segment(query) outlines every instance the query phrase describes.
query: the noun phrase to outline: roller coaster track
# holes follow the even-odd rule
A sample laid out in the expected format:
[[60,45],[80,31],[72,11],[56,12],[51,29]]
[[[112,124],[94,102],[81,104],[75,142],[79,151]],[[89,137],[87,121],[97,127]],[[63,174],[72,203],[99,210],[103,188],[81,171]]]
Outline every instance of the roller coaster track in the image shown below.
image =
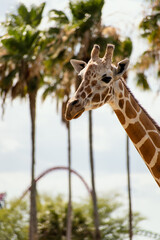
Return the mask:
[[[67,170],[68,172],[69,168],[68,167],[60,166],[56,166],[58,167],[53,167],[46,170],[38,176],[35,180],[37,182],[43,177],[47,174],[53,171],[62,170]],[[91,196],[92,198],[92,192],[87,183],[84,179],[79,173],[72,169],[71,168],[71,173],[75,174],[81,181],[84,185],[86,188],[86,189]],[[31,186],[29,186],[24,192],[20,198],[21,201],[28,192],[29,191],[30,191]]]

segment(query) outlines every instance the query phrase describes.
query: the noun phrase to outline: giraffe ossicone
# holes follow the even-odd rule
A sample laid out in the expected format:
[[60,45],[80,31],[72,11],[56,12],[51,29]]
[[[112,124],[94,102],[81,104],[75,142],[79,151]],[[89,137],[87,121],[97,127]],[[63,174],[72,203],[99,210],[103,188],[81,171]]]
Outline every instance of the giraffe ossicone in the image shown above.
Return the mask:
[[67,120],[74,119],[80,117],[83,112],[86,111],[98,108],[107,103],[112,107],[122,125],[149,169],[154,178],[160,187],[160,127],[155,122],[141,106],[128,88],[122,76],[128,68],[129,60],[125,59],[119,62],[116,66],[112,64],[112,58],[114,50],[114,45],[110,44],[107,44],[106,51],[103,58],[99,57],[100,48],[98,45],[94,45],[91,54],[91,58],[88,63],[80,60],[71,59],[71,63],[77,73],[78,73],[82,80],[80,85],[72,98],[68,101],[65,115]]

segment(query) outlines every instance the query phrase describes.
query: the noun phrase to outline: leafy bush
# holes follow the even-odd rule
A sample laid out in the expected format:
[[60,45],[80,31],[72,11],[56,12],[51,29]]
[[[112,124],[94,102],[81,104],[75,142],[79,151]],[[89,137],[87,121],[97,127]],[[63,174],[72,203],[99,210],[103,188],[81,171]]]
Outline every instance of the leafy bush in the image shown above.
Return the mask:
[[[67,203],[63,200],[62,196],[59,196],[54,199],[46,195],[37,198],[38,208],[38,240],[62,240],[66,238],[67,208]],[[123,209],[123,205],[119,202],[118,197],[115,195],[106,198],[102,198],[98,199],[98,203],[100,222],[100,229],[103,240],[123,240],[128,237],[128,217],[124,213]],[[28,231],[29,207],[26,201],[18,201],[14,200],[7,203],[5,208],[0,209],[0,240],[8,240],[12,239],[17,240],[28,240]],[[92,240],[94,231],[92,204],[91,200],[85,200],[80,201],[80,203],[73,203],[72,230],[72,240]],[[139,217],[139,214],[134,214],[133,225],[134,227],[133,231],[135,232],[138,230],[137,225],[143,219]]]

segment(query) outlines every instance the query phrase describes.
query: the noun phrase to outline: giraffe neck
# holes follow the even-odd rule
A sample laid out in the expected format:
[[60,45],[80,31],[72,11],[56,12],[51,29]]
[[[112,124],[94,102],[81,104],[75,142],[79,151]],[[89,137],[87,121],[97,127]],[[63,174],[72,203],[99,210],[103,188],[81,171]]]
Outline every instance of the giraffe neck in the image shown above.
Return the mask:
[[115,82],[114,91],[114,97],[110,103],[110,104],[117,116],[123,127],[132,141],[134,145],[143,159],[157,183],[160,187],[160,129],[154,121],[148,114],[140,105],[128,88],[123,80],[121,78]]

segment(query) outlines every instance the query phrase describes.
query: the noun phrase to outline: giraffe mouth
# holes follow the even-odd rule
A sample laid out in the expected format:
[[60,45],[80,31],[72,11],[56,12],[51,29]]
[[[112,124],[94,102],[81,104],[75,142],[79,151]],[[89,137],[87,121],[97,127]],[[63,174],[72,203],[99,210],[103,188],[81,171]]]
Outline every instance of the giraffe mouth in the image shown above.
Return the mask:
[[80,111],[72,118],[75,119],[76,119],[80,117],[84,111],[84,109]]
[[80,109],[80,110],[75,112],[75,111],[72,110],[70,111],[69,107],[66,111],[65,117],[67,121],[74,119],[76,119],[80,117],[85,110],[84,108]]

